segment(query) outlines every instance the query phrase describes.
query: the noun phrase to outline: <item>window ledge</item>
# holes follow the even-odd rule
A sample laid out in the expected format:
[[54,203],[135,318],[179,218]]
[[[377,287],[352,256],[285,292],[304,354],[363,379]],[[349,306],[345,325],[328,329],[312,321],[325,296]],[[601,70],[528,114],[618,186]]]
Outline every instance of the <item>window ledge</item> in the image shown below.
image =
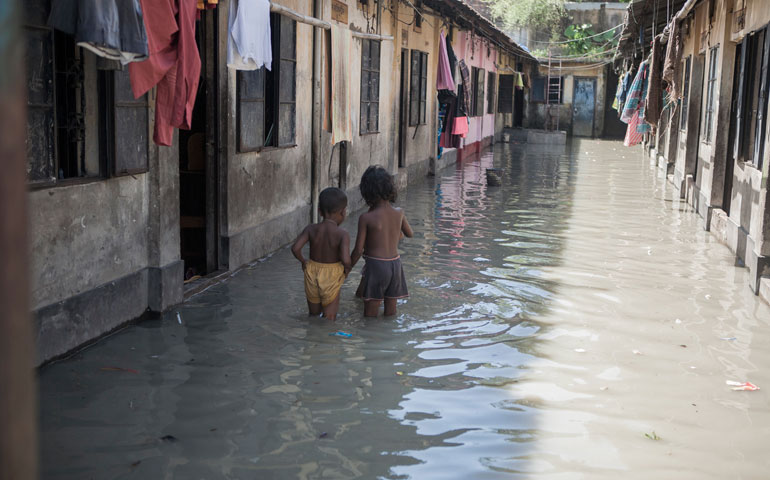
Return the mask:
[[373,135],[381,133],[379,130],[378,131],[364,132],[359,133],[359,136],[366,136]]
[[43,190],[56,188],[80,185],[84,185],[101,181],[109,180],[112,177],[102,176],[93,176],[89,177],[75,177],[63,179],[57,179],[50,182],[28,183],[28,190],[33,191]]

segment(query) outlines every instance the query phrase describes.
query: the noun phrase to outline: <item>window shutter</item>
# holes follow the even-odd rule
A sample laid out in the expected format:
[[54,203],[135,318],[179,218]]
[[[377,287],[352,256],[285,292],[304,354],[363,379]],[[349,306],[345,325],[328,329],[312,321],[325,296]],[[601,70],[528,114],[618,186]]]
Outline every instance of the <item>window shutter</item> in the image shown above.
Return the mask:
[[475,116],[479,116],[483,115],[484,109],[484,88],[485,78],[484,80],[485,73],[484,69],[479,68],[476,72],[477,76],[476,81],[476,93]]
[[236,79],[237,83],[237,119],[238,151],[245,152],[257,150],[264,145],[265,109],[265,69],[262,67],[252,71],[238,71]]
[[278,146],[290,146],[295,144],[296,134],[296,28],[296,22],[287,16],[280,15],[280,53],[278,99]]
[[411,50],[410,81],[410,102],[409,125],[417,125],[419,122],[419,103],[420,63],[419,52],[415,50]]
[[512,113],[513,109],[513,75],[500,75],[499,80],[498,105],[498,113]]
[[370,88],[369,95],[369,112],[368,123],[370,132],[375,132],[379,130],[378,122],[379,90],[380,62],[380,41],[370,41],[370,75],[369,84]]
[[765,134],[766,124],[765,120],[767,113],[768,85],[768,63],[770,59],[770,30],[765,26],[764,33],[764,43],[762,53],[759,93],[758,99],[757,110],[756,132],[754,145],[753,160],[754,165],[761,169],[762,163],[762,157],[764,153]]
[[420,55],[421,59],[420,88],[420,123],[425,124],[426,122],[426,115],[427,93],[427,75],[428,67],[427,60],[428,54],[422,51]]
[[146,172],[148,168],[148,146],[149,136],[147,98],[146,94],[135,100],[131,89],[128,69],[113,71],[114,127],[114,150],[113,175],[120,176]]
[[735,127],[733,151],[733,158],[736,162],[741,160],[743,151],[743,134],[745,126],[745,104],[746,90],[745,86],[746,74],[746,68],[748,60],[750,56],[749,45],[750,45],[749,36],[745,36],[741,44],[741,49],[740,66],[738,82],[738,90],[735,117]]
[[[55,138],[54,73],[52,32],[48,27],[36,26],[26,30],[27,107],[27,169],[28,181],[32,184],[43,184],[55,181],[56,177],[54,152]],[[45,24],[46,11],[40,6],[40,15],[30,14],[34,7],[27,6],[27,22]]]
[[487,114],[494,114],[494,104],[495,82],[495,73],[490,71],[487,75]]

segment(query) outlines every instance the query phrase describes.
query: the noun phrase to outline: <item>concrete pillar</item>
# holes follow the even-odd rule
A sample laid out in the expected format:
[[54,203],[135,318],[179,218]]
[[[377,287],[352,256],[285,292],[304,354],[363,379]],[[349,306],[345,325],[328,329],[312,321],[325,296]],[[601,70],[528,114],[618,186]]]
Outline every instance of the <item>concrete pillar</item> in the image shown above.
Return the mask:
[[160,312],[183,300],[183,285],[184,267],[180,252],[180,212],[178,131],[175,131],[172,147],[161,147],[152,143],[149,149],[148,196],[149,205],[148,234],[148,303],[151,311]]
[[0,145],[0,161],[4,167],[0,182],[0,285],[0,383],[0,479],[30,480],[37,477],[37,413],[35,375],[33,364],[32,324],[28,311],[29,282],[27,253],[28,245],[27,239],[26,123],[26,92],[24,78],[23,47],[26,43],[20,34],[21,19],[20,2],[12,0],[0,4],[0,70]]

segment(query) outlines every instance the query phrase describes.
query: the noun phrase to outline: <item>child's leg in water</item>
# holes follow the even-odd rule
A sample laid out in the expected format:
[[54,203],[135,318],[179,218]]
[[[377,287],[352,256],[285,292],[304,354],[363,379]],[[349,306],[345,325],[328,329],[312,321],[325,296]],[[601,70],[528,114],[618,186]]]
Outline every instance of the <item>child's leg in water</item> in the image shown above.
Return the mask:
[[382,300],[365,300],[364,305],[364,317],[377,317],[379,312],[379,307]]
[[319,303],[313,303],[308,300],[307,302],[309,314],[309,316],[317,316],[321,314],[322,312],[322,305]]
[[393,298],[385,298],[384,303],[384,316],[392,316],[396,315],[397,307],[397,299]]
[[334,301],[327,305],[323,307],[323,316],[328,319],[332,321],[336,320],[336,316],[338,312],[340,299],[340,295],[338,294]]
[[359,298],[363,299],[364,283],[364,278],[362,277],[358,287],[355,294],[356,297]]

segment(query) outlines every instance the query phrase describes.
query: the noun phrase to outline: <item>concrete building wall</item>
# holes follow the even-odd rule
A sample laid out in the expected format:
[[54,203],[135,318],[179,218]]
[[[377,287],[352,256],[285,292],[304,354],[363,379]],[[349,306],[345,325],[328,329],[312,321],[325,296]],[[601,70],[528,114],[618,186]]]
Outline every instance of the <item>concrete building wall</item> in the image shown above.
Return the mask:
[[[161,149],[149,144],[149,172],[111,178],[99,178],[74,184],[65,182],[57,186],[29,191],[30,218],[31,301],[37,334],[37,362],[47,361],[142,315],[146,310],[161,311],[182,299],[182,266],[179,249],[179,216],[178,173],[175,147]],[[86,162],[98,162],[98,149],[86,148]],[[92,124],[97,111],[86,109],[86,124]],[[148,110],[150,119],[155,117],[152,103]],[[86,135],[94,135],[94,131],[87,128]],[[150,120],[148,139],[153,128]]]
[[[672,178],[674,185],[703,218],[704,227],[729,247],[751,272],[749,286],[756,293],[762,290],[761,283],[770,283],[770,204],[768,200],[768,175],[770,171],[770,128],[764,124],[765,147],[762,168],[758,169],[753,163],[733,159],[731,132],[732,96],[738,82],[734,74],[736,62],[736,46],[749,34],[770,22],[770,13],[765,2],[758,0],[748,0],[742,13],[733,0],[717,0],[711,16],[708,3],[698,5],[690,16],[683,21],[684,42],[683,67],[687,58],[691,58],[691,87],[689,93],[687,124],[684,130],[678,120],[670,128],[676,130],[674,167]],[[707,137],[708,77],[712,69],[716,74],[711,135]],[[715,47],[719,49],[712,66],[710,50]],[[725,202],[726,188],[730,190],[729,207]],[[664,151],[664,161],[671,161],[670,155]],[[743,25],[738,21],[741,14],[745,14]]]
[[[555,68],[552,69],[552,75],[562,75],[562,102],[559,106],[559,129],[572,135],[573,125],[573,101],[576,78],[583,78],[595,80],[594,101],[594,118],[592,130],[592,136],[597,137],[603,133],[606,90],[606,69],[602,66],[595,67],[578,63],[563,62],[561,71]],[[531,127],[541,129],[546,128],[548,106],[545,102],[532,102],[530,109],[532,114]],[[540,64],[537,69],[538,75],[547,80],[548,72],[548,65]]]

